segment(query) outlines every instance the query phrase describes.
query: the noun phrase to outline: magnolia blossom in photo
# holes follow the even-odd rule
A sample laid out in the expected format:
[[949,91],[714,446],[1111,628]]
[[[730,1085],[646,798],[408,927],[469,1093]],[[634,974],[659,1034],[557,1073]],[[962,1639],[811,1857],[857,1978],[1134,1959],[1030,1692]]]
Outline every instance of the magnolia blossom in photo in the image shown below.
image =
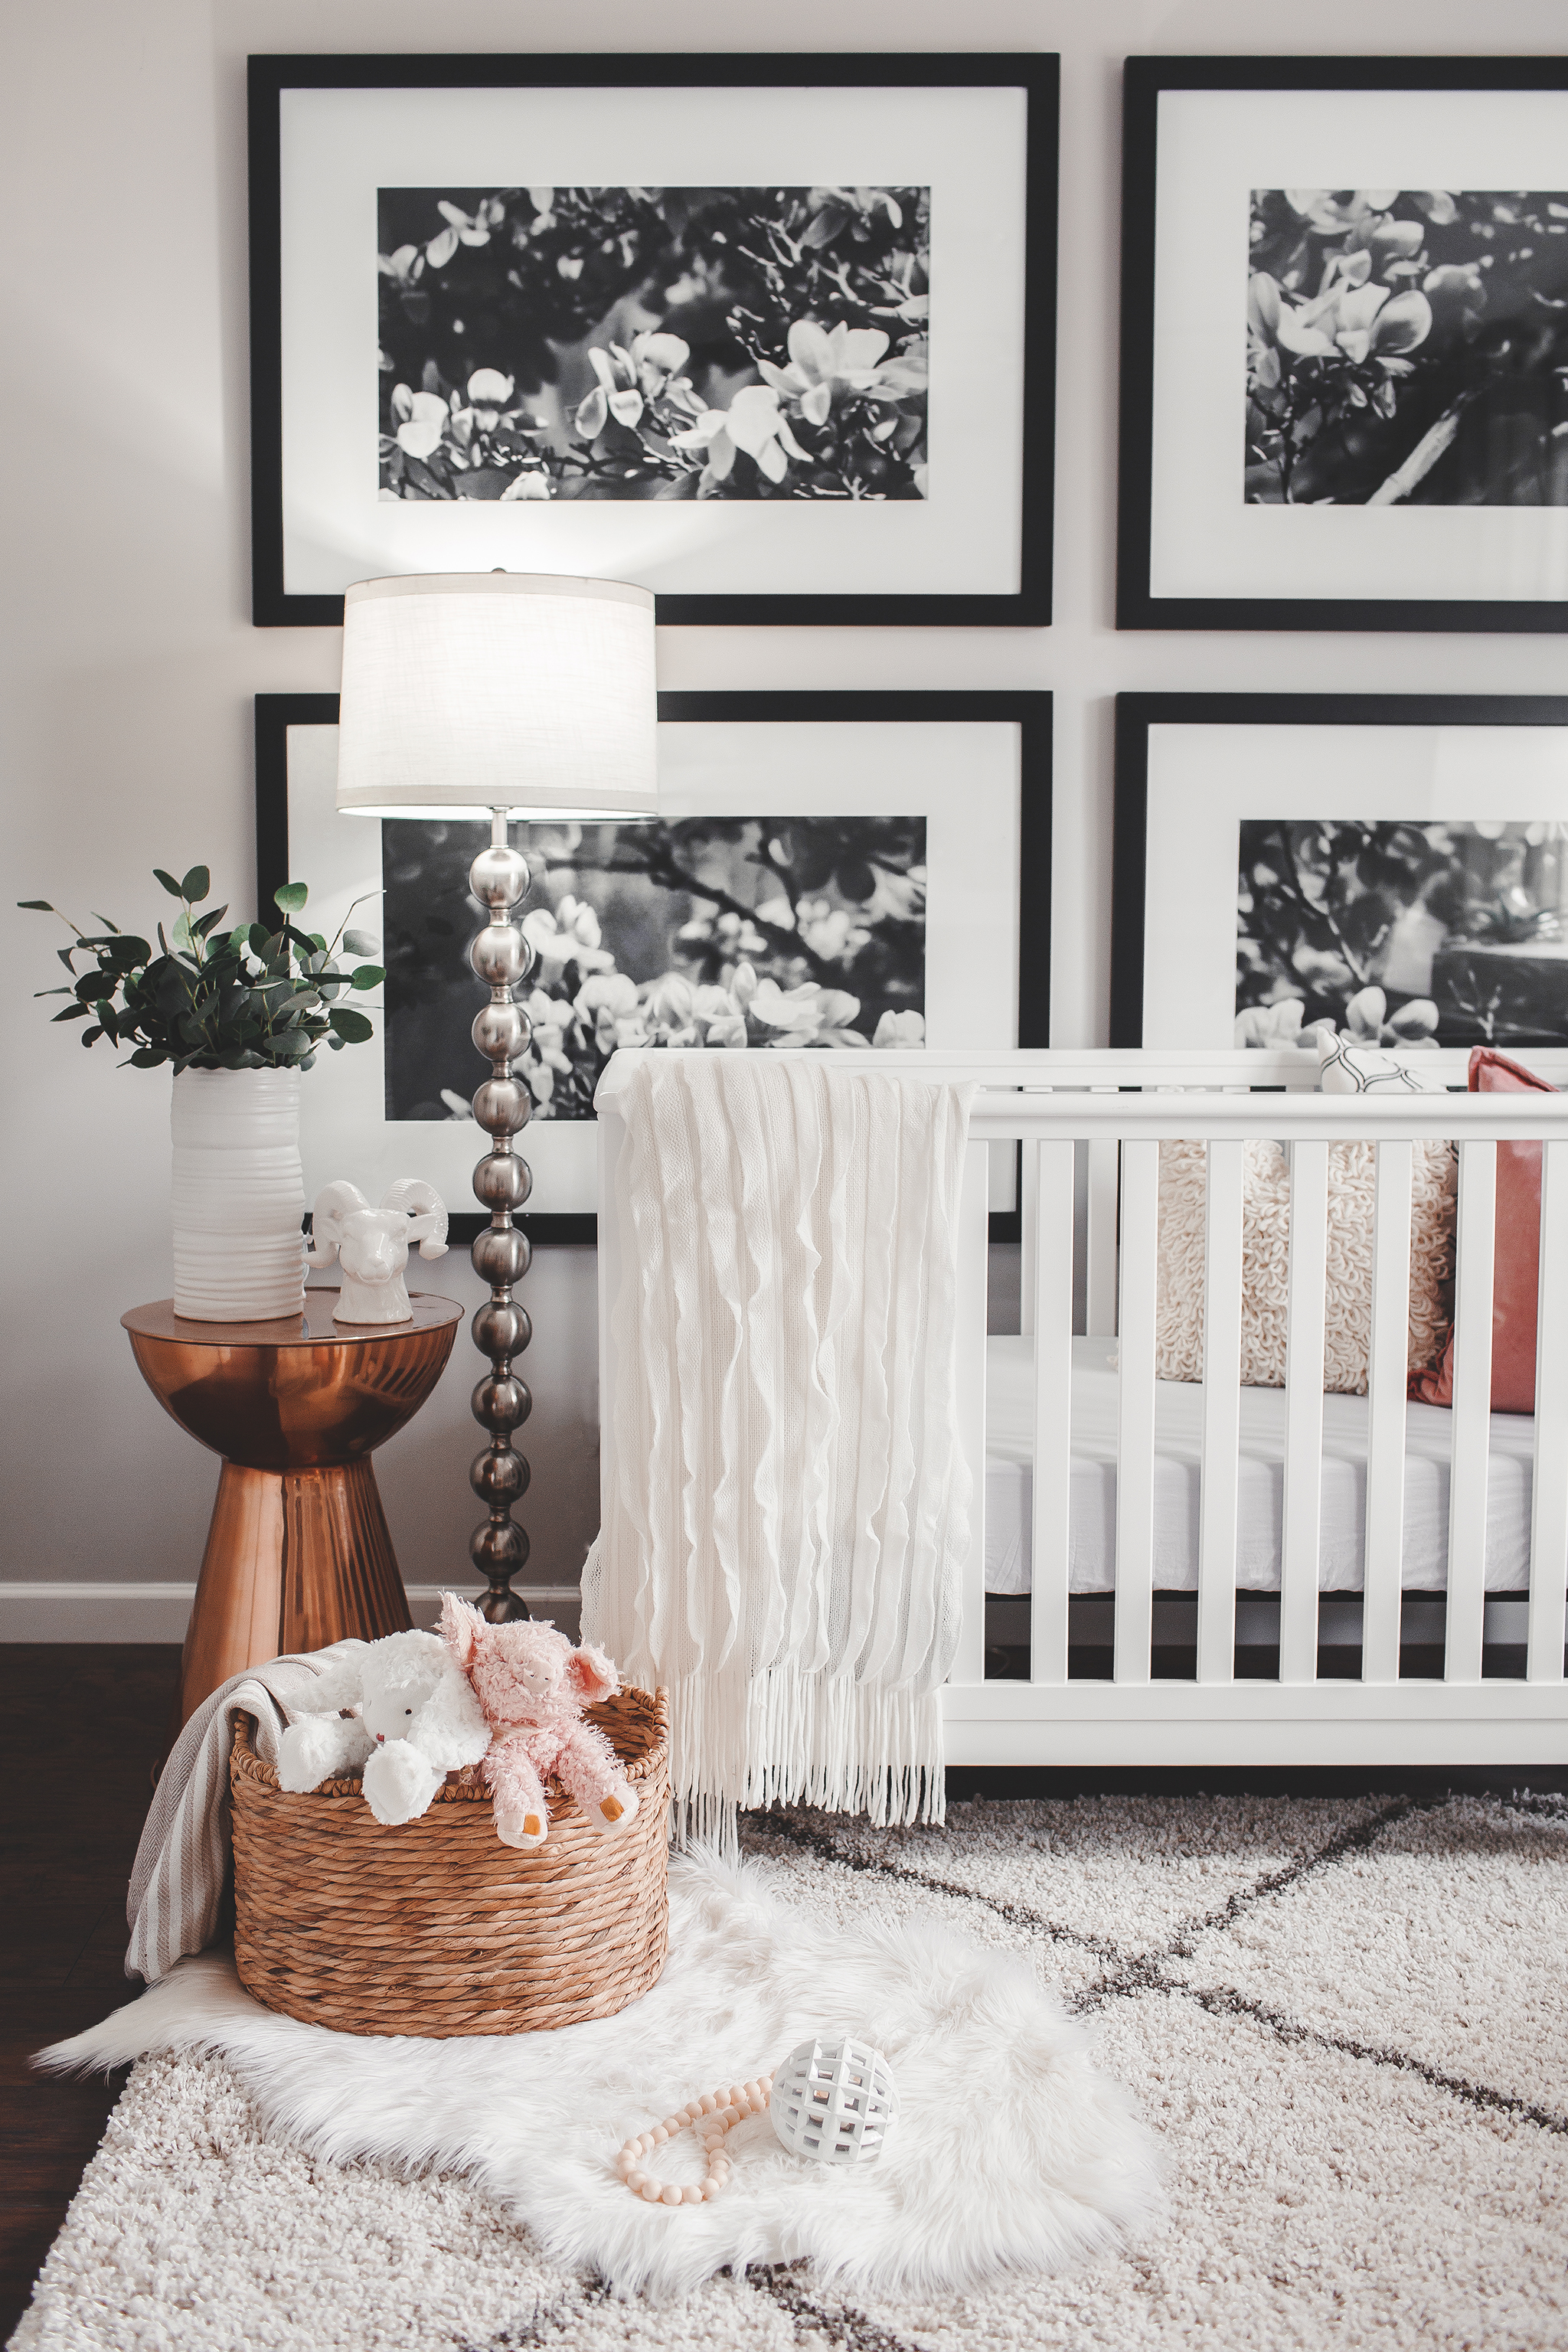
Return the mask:
[[1246,498],[1250,504],[1394,505],[1568,505],[1568,419],[1562,393],[1568,364],[1568,194],[1526,192],[1288,188],[1253,192],[1247,308]]
[[931,319],[928,189],[816,187],[382,189],[378,253],[381,496],[420,502],[785,499],[864,502],[925,497],[928,484],[926,426]]

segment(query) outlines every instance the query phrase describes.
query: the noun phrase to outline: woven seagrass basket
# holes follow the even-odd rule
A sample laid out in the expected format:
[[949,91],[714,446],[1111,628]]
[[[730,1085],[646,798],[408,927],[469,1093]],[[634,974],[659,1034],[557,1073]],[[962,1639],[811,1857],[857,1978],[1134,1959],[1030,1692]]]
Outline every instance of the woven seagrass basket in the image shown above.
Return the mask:
[[286,1793],[255,1751],[251,1717],[237,1717],[231,1756],[237,1963],[242,1983],[270,2010],[349,2032],[438,2037],[521,2032],[610,2016],[641,1996],[658,1978],[667,1951],[668,1749],[666,1697],[629,1688],[584,1714],[607,1735],[640,1801],[631,1827],[616,1838],[596,1832],[555,1782],[547,1783],[551,1827],[543,1847],[523,1853],[497,1839],[489,1792],[467,1780],[450,1778],[424,1816],[395,1828],[379,1824],[363,1801],[359,1779],[331,1780],[309,1794]]

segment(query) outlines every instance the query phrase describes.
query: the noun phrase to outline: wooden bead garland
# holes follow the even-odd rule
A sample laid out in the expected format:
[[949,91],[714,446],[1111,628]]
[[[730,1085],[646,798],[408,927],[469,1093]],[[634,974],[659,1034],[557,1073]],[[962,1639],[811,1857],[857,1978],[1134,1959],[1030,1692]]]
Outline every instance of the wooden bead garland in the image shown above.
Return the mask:
[[[728,2182],[731,2168],[722,2145],[729,2129],[750,2116],[768,2110],[773,2077],[766,2075],[744,2084],[730,2085],[691,2102],[647,2131],[626,2141],[615,2158],[616,2172],[629,2189],[648,2202],[672,2208],[713,2200]],[[665,2182],[643,2169],[641,2160],[689,2126],[694,2128],[707,2158],[707,2175],[701,2185]]]

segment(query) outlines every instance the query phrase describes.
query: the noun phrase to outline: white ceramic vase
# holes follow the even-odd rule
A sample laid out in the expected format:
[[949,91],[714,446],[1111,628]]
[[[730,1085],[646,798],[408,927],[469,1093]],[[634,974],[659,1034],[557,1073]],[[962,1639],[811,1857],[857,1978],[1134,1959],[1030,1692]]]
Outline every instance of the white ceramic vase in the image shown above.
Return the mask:
[[174,1311],[179,1317],[209,1322],[262,1322],[299,1314],[304,1287],[303,1185],[299,1138],[300,1072],[277,1069],[223,1071],[191,1069],[174,1076],[172,1104]]

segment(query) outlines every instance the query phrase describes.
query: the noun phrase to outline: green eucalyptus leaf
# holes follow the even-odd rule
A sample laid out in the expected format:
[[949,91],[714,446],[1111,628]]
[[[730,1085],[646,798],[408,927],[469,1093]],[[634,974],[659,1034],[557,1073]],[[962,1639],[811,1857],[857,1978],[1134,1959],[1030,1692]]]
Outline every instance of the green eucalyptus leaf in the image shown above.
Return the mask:
[[159,1066],[169,1058],[166,1053],[150,1045],[138,1048],[132,1055],[128,1066],[148,1068]]
[[35,1001],[44,997],[52,996],[70,995],[74,993],[73,990],[64,986],[33,992]]
[[107,930],[112,933],[118,934],[121,929],[110,919],[103,916],[96,910],[93,910],[93,919],[104,924]]
[[72,1003],[52,1017],[53,1023],[62,1023],[89,1016],[91,1007],[88,1003]]
[[184,899],[198,903],[209,895],[211,884],[210,871],[206,866],[198,865],[188,869],[179,887],[179,894]]
[[183,895],[181,885],[169,874],[163,869],[153,868],[154,877],[170,894],[179,899]]
[[53,913],[57,911],[50,903],[41,900],[16,901],[17,908],[28,910],[46,911]]
[[378,936],[362,929],[346,929],[342,936],[342,946],[344,952],[351,955],[374,955],[380,952],[381,941]]
[[384,968],[373,963],[359,966],[352,975],[350,984],[355,991],[366,991],[382,983],[385,977]]
[[291,881],[284,884],[273,895],[274,903],[288,914],[298,913],[307,903],[309,895],[308,887],[302,882]]
[[84,1046],[89,1046],[105,1033],[101,1026],[96,1024],[81,1032],[79,1043]]
[[205,939],[221,921],[228,910],[226,904],[205,914],[192,928],[195,936]]
[[327,1042],[330,1049],[335,1052],[342,1050],[345,1040],[334,1034],[329,1036]]
[[334,1007],[328,1017],[332,1030],[347,1043],[366,1042],[374,1035],[373,1024],[363,1013],[346,1007]]

